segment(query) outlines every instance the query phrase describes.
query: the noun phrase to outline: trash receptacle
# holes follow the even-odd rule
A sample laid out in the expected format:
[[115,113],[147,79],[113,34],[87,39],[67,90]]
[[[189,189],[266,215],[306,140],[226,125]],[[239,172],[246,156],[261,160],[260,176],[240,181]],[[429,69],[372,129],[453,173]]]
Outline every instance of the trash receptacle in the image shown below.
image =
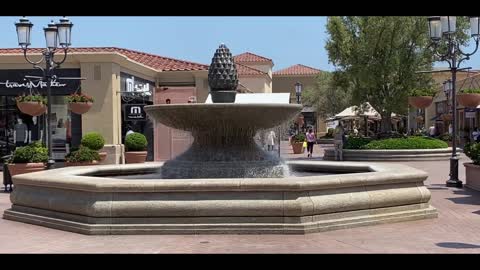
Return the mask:
[[11,155],[6,156],[2,157],[3,169],[3,184],[5,188],[5,192],[12,191],[12,179],[8,169],[8,165],[7,162],[11,157]]

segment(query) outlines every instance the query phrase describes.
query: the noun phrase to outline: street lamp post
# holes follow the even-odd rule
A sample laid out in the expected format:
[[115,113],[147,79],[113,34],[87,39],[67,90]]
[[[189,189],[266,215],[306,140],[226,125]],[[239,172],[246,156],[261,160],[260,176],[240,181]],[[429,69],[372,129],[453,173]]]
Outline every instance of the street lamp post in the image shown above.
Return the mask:
[[[53,23],[53,21],[44,28],[46,47],[42,53],[42,58],[37,61],[31,60],[27,55],[28,46],[32,43],[30,43],[31,32],[33,25],[29,20],[24,17],[15,24],[17,32],[18,42],[24,53],[24,57],[28,63],[32,64],[34,68],[42,70],[42,80],[47,83],[47,136],[48,138],[47,143],[49,159],[47,163],[47,169],[53,168],[55,162],[52,153],[52,132],[50,120],[51,118],[51,86],[52,78],[55,78],[54,71],[55,69],[60,67],[61,64],[65,62],[68,49],[71,44],[71,31],[73,24],[68,19],[64,17],[57,23]],[[59,44],[63,53],[63,57],[61,61],[55,61],[54,58],[58,45]],[[45,62],[45,67],[40,66],[41,62]]]
[[[429,33],[432,43],[430,45],[433,49],[434,54],[442,61],[448,62],[451,73],[451,95],[452,117],[452,155],[450,159],[450,177],[446,182],[446,187],[463,187],[462,181],[458,180],[458,158],[456,150],[457,144],[457,121],[456,86],[456,73],[461,70],[460,65],[464,60],[469,60],[472,55],[476,53],[479,43],[480,16],[470,17],[470,24],[471,36],[475,42],[475,49],[470,53],[463,52],[460,48],[460,42],[456,39],[454,34],[456,30],[456,16],[434,16],[428,18],[429,28]],[[441,52],[440,43],[442,40],[446,41],[446,52]]]
[[301,104],[301,94],[303,89],[303,85],[299,82],[296,82],[295,85],[295,89],[297,100],[297,104]]
[[[297,104],[301,104],[301,95],[303,90],[303,86],[300,82],[296,82],[295,85],[295,89],[297,101]],[[301,120],[299,119],[303,118],[303,116],[302,114],[297,120],[297,135],[300,131],[300,126]]]

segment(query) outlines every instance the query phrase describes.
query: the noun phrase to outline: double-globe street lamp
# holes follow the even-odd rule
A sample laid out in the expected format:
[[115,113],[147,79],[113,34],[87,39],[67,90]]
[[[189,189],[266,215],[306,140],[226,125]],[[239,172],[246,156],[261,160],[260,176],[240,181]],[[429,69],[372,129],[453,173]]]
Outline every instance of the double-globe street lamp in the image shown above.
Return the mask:
[[[18,45],[22,48],[26,61],[31,64],[36,68],[42,70],[42,80],[46,82],[47,90],[47,139],[48,137],[47,143],[49,159],[47,163],[47,168],[53,168],[55,162],[53,158],[52,151],[53,147],[52,143],[51,112],[51,84],[55,69],[60,67],[61,64],[65,62],[68,49],[71,44],[71,30],[73,25],[67,18],[63,18],[57,23],[53,23],[53,21],[44,28],[46,47],[42,53],[42,58],[37,61],[30,60],[27,54],[28,47],[30,44],[31,32],[33,25],[29,20],[24,17],[15,23],[18,39]],[[60,61],[55,61],[54,58],[57,49],[61,49],[63,52],[63,59]],[[45,62],[45,67],[40,66],[41,62]],[[59,44],[61,48],[57,48]]]
[[[460,42],[455,38],[456,26],[456,16],[433,16],[428,18],[429,28],[429,34],[432,42],[430,46],[432,47],[435,55],[442,61],[448,62],[451,74],[451,88],[452,124],[452,154],[450,160],[450,177],[446,182],[446,187],[462,187],[462,182],[458,178],[458,158],[456,150],[457,146],[457,130],[456,126],[457,116],[456,91],[456,73],[461,70],[470,68],[460,68],[461,63],[465,60],[469,60],[472,55],[476,52],[478,48],[480,35],[479,31],[480,27],[480,16],[470,16],[470,34],[475,42],[475,49],[470,53],[463,52],[460,47]],[[442,51],[441,41],[445,41],[446,47],[445,51]]]

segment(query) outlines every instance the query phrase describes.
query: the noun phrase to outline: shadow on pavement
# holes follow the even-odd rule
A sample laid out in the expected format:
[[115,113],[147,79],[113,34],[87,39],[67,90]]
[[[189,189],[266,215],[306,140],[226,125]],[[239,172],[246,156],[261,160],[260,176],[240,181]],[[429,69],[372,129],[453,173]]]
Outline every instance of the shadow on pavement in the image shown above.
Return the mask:
[[436,243],[437,246],[445,248],[466,249],[469,249],[480,248],[480,245],[471,244],[454,242],[442,242],[440,243]]

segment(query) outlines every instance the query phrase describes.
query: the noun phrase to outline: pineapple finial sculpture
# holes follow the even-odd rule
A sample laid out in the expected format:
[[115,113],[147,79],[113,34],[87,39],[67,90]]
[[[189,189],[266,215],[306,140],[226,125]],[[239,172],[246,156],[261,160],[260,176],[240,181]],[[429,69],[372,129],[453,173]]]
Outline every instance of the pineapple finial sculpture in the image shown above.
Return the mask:
[[234,59],[229,49],[222,43],[216,51],[212,59],[212,61],[208,71],[208,81],[210,88],[210,92],[212,99],[212,103],[232,103],[235,101],[236,91],[238,84],[238,78],[236,66],[234,62]]

